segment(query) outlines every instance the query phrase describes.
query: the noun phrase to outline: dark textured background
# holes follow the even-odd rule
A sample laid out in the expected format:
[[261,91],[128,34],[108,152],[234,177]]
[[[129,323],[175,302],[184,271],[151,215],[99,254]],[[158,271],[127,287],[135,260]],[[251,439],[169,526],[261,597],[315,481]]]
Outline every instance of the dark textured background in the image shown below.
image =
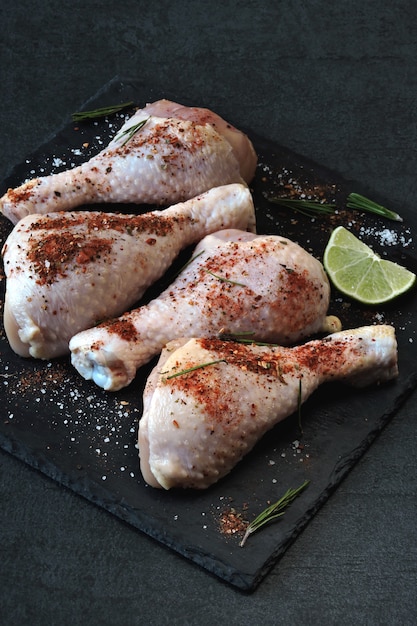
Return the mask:
[[[68,120],[70,114],[116,74],[129,75],[214,108],[235,123],[286,146],[361,183],[394,208],[413,210],[416,190],[417,6],[412,0],[393,3],[352,1],[198,2],[79,0],[64,2],[18,0],[0,9],[0,178]],[[253,595],[243,595],[1,451],[0,456],[0,623],[7,625],[92,624],[126,625],[143,624],[268,624],[415,624],[417,620],[417,497],[416,412],[412,400],[394,419]]]

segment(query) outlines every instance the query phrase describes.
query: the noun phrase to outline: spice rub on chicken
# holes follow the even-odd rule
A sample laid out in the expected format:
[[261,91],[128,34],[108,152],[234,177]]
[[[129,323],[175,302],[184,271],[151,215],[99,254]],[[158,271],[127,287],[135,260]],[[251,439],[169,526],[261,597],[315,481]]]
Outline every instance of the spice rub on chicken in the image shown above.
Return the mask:
[[387,381],[397,376],[397,347],[394,328],[385,324],[338,332],[321,340],[317,340],[292,348],[241,344],[236,342],[197,338],[176,340],[168,344],[148,379],[144,392],[144,412],[139,424],[138,439],[141,471],[146,482],[153,487],[205,489],[227,475],[264,434],[280,421],[297,411],[300,401],[304,402],[322,383],[336,380],[359,386]]
[[329,282],[320,262],[297,244],[281,236],[269,235],[256,235],[234,229],[221,231],[205,237],[194,250],[191,261],[168,288],[157,298],[115,320],[110,320],[76,335],[70,340],[71,362],[84,378],[93,380],[104,389],[115,391],[129,384],[135,376],[137,369],[159,353],[167,342],[175,338],[197,336],[212,337],[221,334],[239,335],[244,334],[250,339],[288,345],[318,332],[341,329],[339,319],[327,315],[330,296]]
[[257,158],[253,145],[247,136],[208,109],[184,106],[167,100],[160,100],[139,110],[127,121],[105,149],[85,163],[71,169],[51,175],[30,180],[15,189],[9,189],[0,200],[0,211],[14,223],[25,216],[74,209],[82,205],[98,203],[129,203],[159,205],[167,205],[187,200],[214,187],[234,183],[249,183],[255,174]]
[[27,216],[16,225],[4,244],[3,255],[6,283],[4,322],[6,333],[13,350],[23,356],[47,359],[68,353],[68,342],[73,335],[107,318],[117,316],[130,309],[140,298],[151,284],[161,277],[182,249],[199,241],[207,234],[227,227],[255,230],[255,217],[252,197],[246,185],[234,184],[216,188],[187,201],[163,210],[138,215],[85,211]]

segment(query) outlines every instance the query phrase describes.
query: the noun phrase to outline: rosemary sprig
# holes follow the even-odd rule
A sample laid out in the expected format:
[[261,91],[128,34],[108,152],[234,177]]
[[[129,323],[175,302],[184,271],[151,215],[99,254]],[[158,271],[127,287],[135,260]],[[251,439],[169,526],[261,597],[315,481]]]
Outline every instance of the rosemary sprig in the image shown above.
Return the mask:
[[[211,361],[188,368],[182,370],[170,375],[166,377],[166,381],[167,380],[186,374],[202,368],[203,368],[216,364],[223,362],[227,363],[226,359],[219,359],[217,360]],[[162,372],[161,375],[163,375],[167,372]]]
[[220,281],[221,282],[227,283],[238,286],[244,287],[246,286],[242,283],[231,280],[220,276],[214,273],[209,270],[205,269],[204,271]]
[[279,344],[268,342],[260,341],[250,338],[255,334],[251,331],[236,334],[232,333],[228,333],[222,330],[218,333],[218,338],[225,341],[233,341],[237,343],[253,345],[260,346],[264,346],[275,347]]
[[[270,202],[296,211],[309,217],[317,217],[321,215],[330,215],[335,213],[338,208],[336,205],[323,202],[298,198],[289,198],[274,196],[264,193],[264,197]],[[394,221],[403,221],[399,214],[379,204],[360,194],[354,193],[350,193],[347,198],[346,203],[346,208],[372,213]]]
[[302,491],[306,488],[310,481],[307,480],[296,489],[288,489],[282,497],[276,502],[268,507],[255,518],[247,527],[244,536],[239,545],[243,547],[250,535],[265,525],[285,514],[285,510]]
[[239,333],[228,333],[225,329],[221,329],[218,333],[218,338],[225,341],[236,341],[234,342],[253,343],[254,339],[249,339],[255,335],[254,331],[243,331]]
[[310,200],[299,198],[288,198],[271,196],[265,193],[264,196],[267,200],[273,203],[296,211],[308,217],[315,217],[321,214],[327,215],[335,213],[335,208],[334,206],[324,202]]
[[172,275],[172,280],[176,279],[181,274],[182,274],[187,267],[192,263],[200,256],[204,254],[205,250],[201,250],[200,252],[193,256],[181,266],[179,270],[175,272],[173,276]]
[[115,114],[120,111],[134,105],[133,101],[129,101],[115,105],[99,108],[93,110],[76,112],[72,114],[72,120],[77,122],[91,119],[95,119],[104,117]]
[[403,220],[401,216],[397,213],[393,211],[388,209],[381,205],[365,197],[360,194],[354,193],[350,193],[348,197],[346,206],[350,208],[370,212],[381,216],[391,220],[396,221],[402,222]]
[[125,139],[121,146],[123,146],[140,130],[141,130],[146,123],[149,119],[149,117],[143,120],[142,120],[128,128],[122,131],[115,137],[115,141],[124,137],[125,137]]

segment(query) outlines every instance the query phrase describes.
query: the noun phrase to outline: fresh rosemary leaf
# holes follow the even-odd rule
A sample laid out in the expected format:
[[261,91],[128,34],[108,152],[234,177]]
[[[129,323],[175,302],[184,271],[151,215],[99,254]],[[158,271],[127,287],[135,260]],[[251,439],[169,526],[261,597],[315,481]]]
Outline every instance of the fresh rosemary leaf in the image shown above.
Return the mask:
[[315,217],[319,215],[325,215],[332,214],[336,211],[334,206],[324,202],[310,200],[298,198],[290,198],[271,196],[265,193],[264,196],[268,201],[281,206],[285,208],[289,208],[309,217]]
[[[264,197],[270,202],[279,205],[283,207],[292,209],[308,217],[317,217],[325,215],[330,215],[335,213],[338,207],[334,204],[298,198],[289,198],[274,196],[264,193]],[[346,208],[372,213],[394,221],[403,221],[399,214],[379,204],[360,194],[351,192],[348,196],[346,203]]]
[[275,503],[269,506],[254,519],[247,527],[243,538],[239,544],[242,548],[250,535],[272,521],[285,514],[285,510],[300,494],[307,486],[310,483],[307,480],[296,489],[288,489],[282,497]]
[[133,106],[133,101],[128,101],[130,102],[126,102],[111,106],[104,107],[92,110],[76,112],[72,114],[72,120],[77,122],[87,120],[100,118],[115,114],[126,108]]
[[125,137],[125,139],[122,144],[123,147],[139,130],[141,130],[146,123],[148,121],[149,117],[143,120],[142,120],[121,132],[115,137],[115,140],[122,139],[120,138]]
[[353,209],[360,210],[376,214],[391,220],[396,221],[402,222],[403,221],[400,215],[393,211],[388,209],[381,205],[359,194],[355,193],[350,193],[347,199],[346,207]]
[[[224,359],[220,359],[216,360],[197,365],[177,372],[166,377],[166,381],[167,380],[186,374],[197,370],[203,368],[216,364],[223,362],[227,363],[228,362]],[[160,374],[164,376],[164,372]]]
[[218,338],[224,341],[232,341],[237,343],[253,345],[260,346],[267,346],[274,347],[279,344],[274,343],[255,340],[253,337],[254,333],[253,331],[244,332],[235,334],[236,333],[228,333],[222,330],[218,334]]
[[200,252],[195,255],[192,256],[181,268],[178,272],[177,275],[178,275],[181,273],[192,263],[200,256],[205,252],[205,250],[201,250]]
[[227,283],[238,286],[245,287],[245,285],[239,282],[234,281],[220,276],[208,270],[206,270],[204,271],[220,281],[221,282]]

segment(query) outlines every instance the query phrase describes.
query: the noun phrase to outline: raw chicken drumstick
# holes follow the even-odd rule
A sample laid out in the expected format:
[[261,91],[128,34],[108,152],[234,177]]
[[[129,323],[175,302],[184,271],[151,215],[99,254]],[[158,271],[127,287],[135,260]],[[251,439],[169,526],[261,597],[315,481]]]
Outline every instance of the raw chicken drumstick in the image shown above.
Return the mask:
[[226,230],[206,237],[197,246],[190,262],[169,288],[148,304],[130,312],[115,320],[110,320],[76,335],[69,341],[73,364],[83,377],[93,380],[104,389],[115,391],[132,382],[138,368],[160,352],[166,343],[175,338],[189,336],[216,336],[221,332],[230,334],[253,333],[249,337],[264,341],[288,344],[323,330],[330,331],[329,324],[340,324],[339,319],[326,317],[330,295],[329,282],[320,262],[298,245],[281,236],[255,235],[237,230]]
[[139,448],[141,471],[148,485],[167,489],[175,487],[203,489],[208,487],[229,473],[232,469],[266,432],[283,419],[297,411],[300,400],[304,402],[321,383],[338,380],[361,386],[388,380],[397,376],[397,349],[394,329],[390,326],[380,325],[339,332],[320,340],[316,340],[294,348],[269,347],[210,339],[175,340],[166,346],[157,365],[149,376],[144,393],[144,412],[139,424]]
[[255,174],[257,157],[252,144],[247,136],[207,109],[183,106],[166,100],[160,100],[139,110],[127,121],[105,149],[85,163],[72,169],[47,176],[33,179],[14,189],[9,189],[0,200],[0,211],[14,223],[26,215],[36,213],[40,214],[73,209],[85,204],[104,203],[126,203],[168,205],[189,199],[214,187],[237,182],[248,184]]
[[234,184],[213,189],[195,198],[163,210],[137,215],[84,211],[27,216],[14,227],[3,248],[4,266],[7,279],[4,314],[4,325],[11,347],[20,355],[46,359],[68,353],[68,342],[74,334],[107,318],[117,316],[134,306],[150,285],[162,276],[182,249],[200,240],[209,233],[227,227],[255,229],[254,203],[246,185]]

